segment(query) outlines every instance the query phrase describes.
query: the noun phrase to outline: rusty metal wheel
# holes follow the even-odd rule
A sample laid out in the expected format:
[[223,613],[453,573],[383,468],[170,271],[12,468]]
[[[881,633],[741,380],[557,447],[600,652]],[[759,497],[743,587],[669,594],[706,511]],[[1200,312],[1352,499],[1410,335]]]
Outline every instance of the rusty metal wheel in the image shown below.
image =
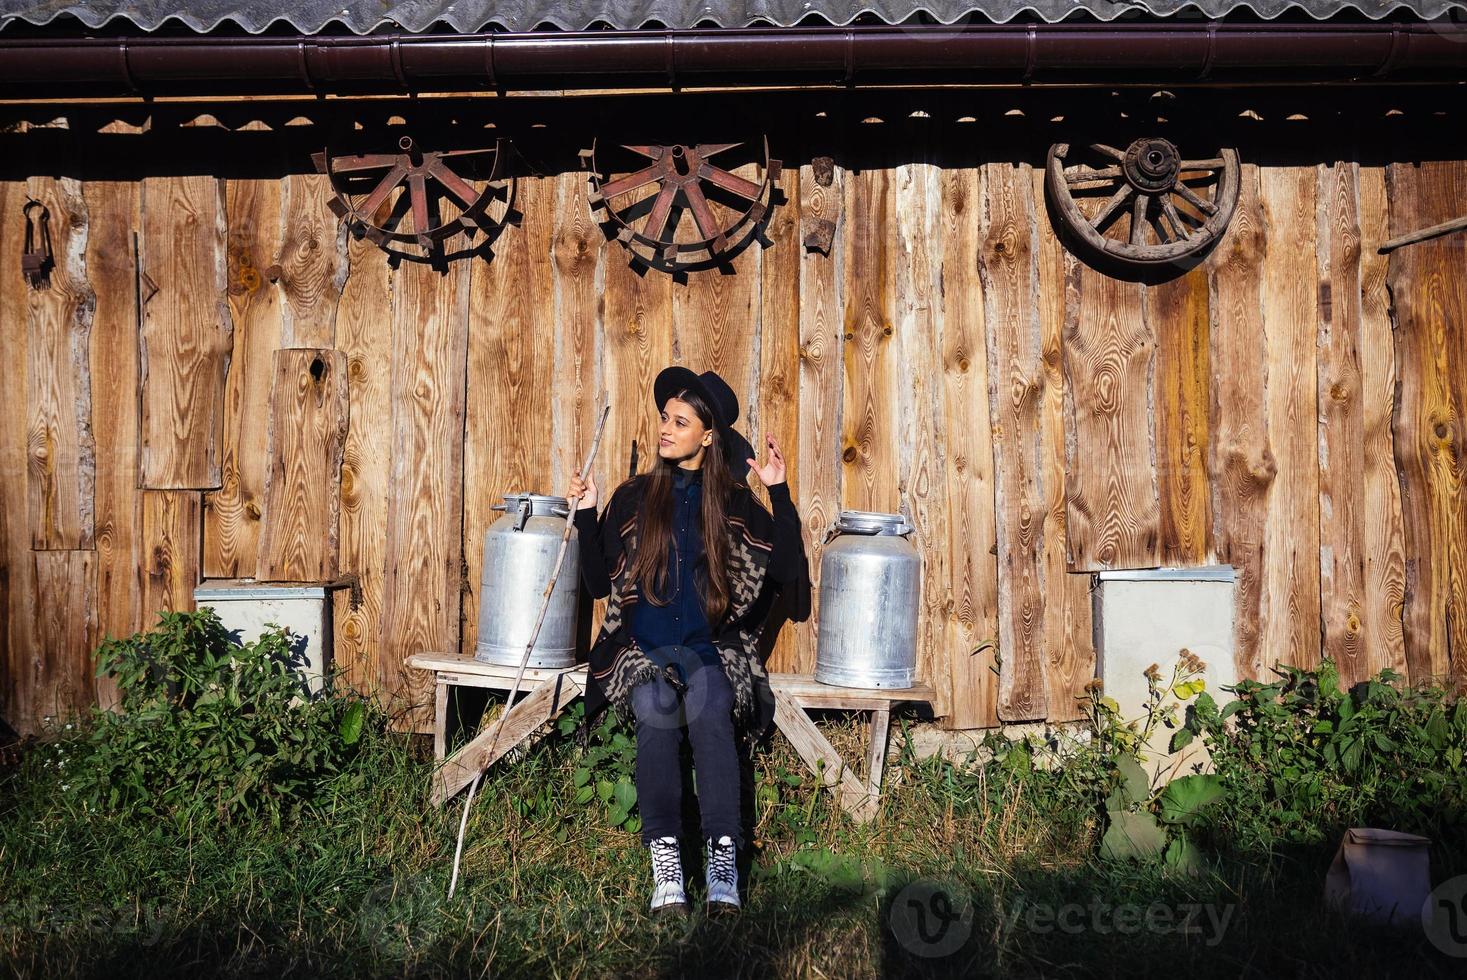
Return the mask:
[[1215,158],[1184,159],[1171,141],[1158,137],[1137,139],[1124,150],[1098,143],[1074,153],[1070,144],[1056,143],[1049,149],[1045,185],[1062,221],[1077,242],[1096,253],[1133,266],[1146,267],[1174,263],[1204,251],[1222,237],[1235,210],[1239,189],[1239,161],[1235,149],[1223,148]]
[[339,218],[348,222],[354,232],[384,246],[391,242],[411,243],[427,251],[461,232],[488,231],[503,223],[511,210],[515,189],[514,180],[501,177],[502,142],[488,148],[424,152],[409,135],[398,140],[399,152],[333,155],[329,148],[312,156],[317,171],[329,175],[334,194],[329,206]]
[[634,255],[649,265],[671,269],[695,267],[724,261],[748,241],[767,213],[782,170],[781,161],[769,158],[768,142],[762,141],[762,155],[749,143],[654,144],[618,144],[603,147],[598,142],[580,155],[592,182],[591,204],[598,217]]

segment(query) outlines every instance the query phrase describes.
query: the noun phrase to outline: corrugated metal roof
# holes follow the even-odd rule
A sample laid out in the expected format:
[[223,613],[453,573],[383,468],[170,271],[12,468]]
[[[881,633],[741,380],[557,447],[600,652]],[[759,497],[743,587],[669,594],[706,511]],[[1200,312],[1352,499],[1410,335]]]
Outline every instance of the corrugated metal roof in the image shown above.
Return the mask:
[[1247,10],[1269,20],[1284,17],[1325,19],[1337,14],[1356,12],[1374,20],[1402,11],[1431,21],[1444,16],[1467,23],[1467,0],[865,0],[853,3],[848,0],[294,0],[188,0],[0,0],[0,29],[19,21],[40,26],[68,16],[94,29],[121,20],[149,32],[173,18],[200,32],[236,26],[254,34],[283,23],[302,33],[317,33],[337,23],[358,34],[397,30],[415,33],[437,28],[467,33],[488,30],[528,31],[547,27],[576,30],[605,26],[623,30],[654,26],[678,29],[702,26],[739,27],[761,24],[788,26],[816,18],[842,26],[867,14],[894,25],[924,14],[947,24],[972,21],[1005,23],[1021,16],[1055,22],[1077,14],[1107,22],[1126,15],[1167,16],[1185,12],[1212,18]]

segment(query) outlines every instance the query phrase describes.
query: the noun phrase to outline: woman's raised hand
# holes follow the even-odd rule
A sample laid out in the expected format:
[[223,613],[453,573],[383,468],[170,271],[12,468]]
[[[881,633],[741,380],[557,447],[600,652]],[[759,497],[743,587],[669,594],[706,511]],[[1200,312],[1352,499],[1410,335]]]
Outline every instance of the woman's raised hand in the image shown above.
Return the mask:
[[786,476],[786,464],[773,436],[766,433],[766,458],[764,464],[760,465],[754,458],[748,458],[746,462],[757,474],[766,487],[785,482]]
[[594,474],[588,473],[584,481],[579,477],[573,477],[569,490],[566,495],[567,499],[579,499],[576,509],[594,509],[597,503],[598,497],[597,489],[594,479]]

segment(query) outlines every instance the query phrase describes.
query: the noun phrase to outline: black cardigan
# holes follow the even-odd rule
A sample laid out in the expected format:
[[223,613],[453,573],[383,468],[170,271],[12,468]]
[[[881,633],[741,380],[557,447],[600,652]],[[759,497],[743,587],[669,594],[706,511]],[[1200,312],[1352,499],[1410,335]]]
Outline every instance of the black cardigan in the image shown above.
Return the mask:
[[[600,634],[592,644],[588,666],[586,724],[611,700],[620,703],[637,677],[627,675],[619,662],[629,640],[622,620],[624,602],[636,602],[635,585],[624,581],[631,556],[625,553],[623,542],[634,535],[637,515],[647,479],[645,473],[626,480],[615,489],[598,518],[594,508],[577,509],[574,516],[579,542],[580,577],[593,598],[611,598]],[[750,642],[761,635],[778,601],[781,616],[795,623],[809,619],[811,586],[800,521],[787,481],[768,487],[774,515],[763,507],[744,483],[735,484],[728,503],[729,530],[743,545],[766,548],[768,556],[763,585],[753,602],[739,602],[745,612],[713,626],[716,646],[742,646],[761,660],[768,654],[768,644],[761,641],[762,655],[735,639],[740,633]],[[768,722],[772,705],[751,703],[768,693],[748,689],[751,678],[756,688],[764,684],[762,667],[756,662],[729,674],[742,710],[751,710],[749,738],[756,737]],[[725,674],[733,669],[725,661]]]

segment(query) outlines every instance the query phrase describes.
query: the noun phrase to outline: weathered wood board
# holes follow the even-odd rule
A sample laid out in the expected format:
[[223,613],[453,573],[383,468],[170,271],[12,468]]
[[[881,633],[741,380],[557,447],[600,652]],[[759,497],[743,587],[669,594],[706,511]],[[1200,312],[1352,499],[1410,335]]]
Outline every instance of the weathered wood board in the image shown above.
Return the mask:
[[1365,522],[1367,513],[1364,400],[1361,355],[1363,344],[1358,167],[1348,161],[1332,161],[1317,168],[1319,329],[1317,348],[1320,569],[1321,612],[1325,654],[1334,660],[1348,685],[1371,675],[1365,628]]
[[[22,684],[29,690],[29,722],[33,728],[59,727],[63,718],[82,716],[99,698],[100,692],[93,676],[97,665],[91,655],[97,645],[96,554],[91,550],[37,551],[30,553],[34,566],[35,597],[29,611],[33,619],[32,635],[42,644],[40,652],[26,660],[30,669]],[[69,604],[54,601],[57,596],[68,596]]]
[[1048,385],[1038,313],[1034,303],[1038,277],[1032,167],[996,161],[983,166],[983,239],[978,263],[984,291],[995,473],[995,507],[998,542],[998,651],[1000,666],[997,716],[1004,721],[1043,719],[1049,710],[1044,677],[1046,605],[1064,609],[1062,597],[1047,604],[1044,555],[1045,525],[1049,512],[1041,477],[1045,455],[1041,418]]
[[[798,510],[805,476],[798,447],[802,420],[800,355],[801,274],[800,215],[801,172],[793,167],[782,172],[781,189],[788,206],[775,208],[764,231],[769,244],[752,246],[762,248],[759,293],[759,362],[755,367],[755,389],[751,403],[748,435],[762,464],[766,456],[764,434],[773,435],[787,463],[786,477]],[[794,671],[806,646],[801,639],[812,630],[812,620],[801,623],[783,623],[765,667],[772,671]],[[808,560],[811,535],[802,530]]]
[[[622,253],[611,253],[602,229],[594,222],[589,201],[589,184],[585,173],[563,173],[554,180],[556,218],[550,253],[553,297],[552,384],[555,395],[551,406],[550,483],[562,493],[588,453],[599,408],[595,402],[606,381],[602,357],[606,263],[626,261]],[[589,636],[594,638],[604,615],[606,600],[591,602]],[[639,406],[622,403],[613,410],[631,413],[634,418]]]
[[224,181],[208,176],[145,178],[142,193],[142,264],[145,281],[141,361],[143,486],[150,489],[211,489],[221,486],[220,448],[225,386],[232,344],[232,326],[227,306],[226,207]]
[[293,348],[275,351],[271,396],[262,536],[255,578],[263,582],[327,582],[338,576],[338,521],[340,501],[339,485],[349,406],[346,357],[340,350]]
[[1210,330],[1214,385],[1210,428],[1212,432],[1210,469],[1215,483],[1214,535],[1219,561],[1236,569],[1235,666],[1239,677],[1258,678],[1265,655],[1263,647],[1265,568],[1265,529],[1271,490],[1278,468],[1267,425],[1266,395],[1269,365],[1261,283],[1258,274],[1267,240],[1259,198],[1259,175],[1257,166],[1246,162],[1241,167],[1240,198],[1227,236],[1208,260],[1213,296]]
[[350,273],[344,287],[336,322],[336,344],[346,359],[348,399],[348,429],[343,449],[338,526],[339,572],[353,583],[351,588],[332,590],[335,666],[345,681],[362,691],[379,692],[384,678],[380,666],[384,658],[383,621],[387,557],[385,531],[393,465],[389,437],[392,430],[393,327],[391,270],[381,250],[367,240],[349,241]]
[[[35,730],[33,706],[38,695],[30,679],[35,673],[34,661],[46,655],[34,632],[35,567],[30,548],[31,532],[28,511],[19,504],[28,499],[27,477],[28,471],[27,417],[23,411],[0,412],[0,498],[11,505],[0,507],[0,639],[0,715],[18,731]],[[15,392],[27,392],[28,300],[25,289],[12,287],[0,289],[0,362],[10,367],[9,381]],[[24,249],[23,225],[15,220],[0,223],[0,269],[18,271]],[[26,199],[26,184],[22,181],[0,181],[0,214],[18,215]]]
[[281,346],[299,348],[330,348],[334,346],[336,318],[348,270],[348,229],[326,207],[332,191],[327,175],[313,174],[291,174],[281,181],[281,209],[279,253],[267,276],[273,275],[280,293],[281,325]]
[[950,716],[951,691],[947,676],[949,636],[949,594],[948,527],[952,517],[945,469],[948,426],[942,396],[941,338],[943,325],[941,270],[941,170],[932,161],[934,151],[931,119],[912,120],[903,141],[911,150],[911,162],[902,162],[894,169],[892,193],[896,235],[887,253],[891,264],[893,338],[888,351],[904,368],[893,373],[905,379],[884,410],[897,414],[895,427],[898,498],[916,530],[908,539],[917,550],[922,565],[916,670],[919,679],[942,678],[935,688],[934,714]]
[[[139,341],[136,270],[132,260],[140,205],[140,187],[133,181],[88,182],[84,188],[89,212],[95,216],[88,233],[88,270],[95,298],[90,357],[95,372],[105,371],[105,384],[93,385],[93,432],[97,448],[94,516],[96,561],[98,638],[128,636],[141,628],[142,494],[140,489],[138,375]],[[114,692],[106,681],[102,702],[110,706]]]
[[1067,446],[1065,475],[1067,506],[1066,537],[1070,570],[1075,572],[1156,567],[1159,563],[1160,523],[1156,467],[1153,458],[1154,422],[1152,383],[1156,341],[1143,310],[1142,286],[1098,272],[1071,253],[1066,253],[1064,358]]
[[279,245],[281,213],[281,182],[277,180],[232,180],[227,183],[227,295],[233,329],[229,368],[225,386],[221,436],[220,489],[205,494],[204,573],[209,578],[233,578],[253,575],[257,562],[263,505],[273,352],[282,345],[280,290],[272,287],[267,277]]
[[[1406,560],[1404,623],[1406,658],[1413,681],[1467,681],[1467,525],[1463,509],[1464,414],[1467,410],[1467,381],[1463,353],[1467,338],[1467,254],[1459,235],[1408,245],[1389,254],[1388,281],[1395,314],[1396,364],[1399,388],[1394,427],[1397,466],[1400,472]],[[1392,238],[1457,217],[1467,196],[1467,162],[1426,160],[1418,164],[1392,163],[1386,172]]]
[[[940,343],[941,395],[946,431],[947,552],[948,630],[944,651],[936,660],[946,660],[951,709],[943,724],[956,729],[996,726],[998,679],[994,671],[998,629],[998,576],[993,433],[990,421],[988,337],[978,264],[981,245],[982,183],[977,167],[947,170],[942,174],[941,211],[946,223],[941,271],[942,323]],[[942,682],[937,672],[928,680],[936,687]]]
[[1211,321],[1209,273],[1205,265],[1200,265],[1182,275],[1145,289],[1144,313],[1156,342],[1153,397],[1160,524],[1159,563],[1171,568],[1214,564],[1211,480],[1208,471],[1212,374],[1210,330]]
[[[808,162],[800,168],[798,197],[802,230],[821,222],[831,222],[836,228],[829,252],[799,245],[799,303],[798,398],[800,423],[794,453],[800,460],[800,476],[793,486],[806,537],[812,586],[812,606],[818,603],[821,561],[828,531],[842,508],[844,363],[844,324],[843,320],[845,240],[843,212],[847,174],[832,162],[829,171]],[[817,658],[816,623],[813,617],[797,634],[798,648],[789,669],[808,674],[814,671]],[[818,142],[813,157],[830,153],[831,146]],[[769,256],[770,267],[791,257]]]
[[96,466],[92,405],[92,367],[89,344],[97,302],[88,278],[88,237],[91,221],[81,182],[71,178],[32,178],[26,193],[47,208],[53,260],[45,288],[27,289],[29,332],[27,383],[28,490],[31,546],[38,550],[92,549],[93,545]]
[[143,593],[141,611],[144,629],[156,624],[158,613],[164,611],[186,611],[194,609],[193,590],[201,580],[201,493],[194,491],[169,491],[147,490],[142,493]]
[[1315,666],[1320,658],[1320,597],[1318,401],[1317,349],[1318,329],[1316,174],[1314,167],[1271,167],[1260,172],[1260,201],[1269,237],[1263,263],[1263,296],[1268,368],[1266,394],[1268,437],[1279,469],[1271,487],[1265,528],[1264,591],[1267,601],[1263,638],[1264,668],[1278,661],[1298,666]]
[[386,563],[381,670],[384,688],[392,697],[394,723],[415,731],[431,730],[432,694],[421,675],[402,667],[405,657],[422,650],[455,650],[459,645],[461,591],[466,574],[462,561],[464,415],[470,265],[452,262],[444,273],[422,263],[404,262],[394,274],[392,316],[391,461],[386,514]]
[[1397,378],[1395,341],[1386,285],[1388,257],[1378,253],[1378,247],[1390,237],[1385,168],[1360,166],[1358,173],[1358,200],[1361,237],[1360,284],[1364,489],[1364,603],[1365,663],[1360,666],[1361,675],[1389,668],[1407,675],[1402,613],[1405,599],[1405,551],[1400,480],[1396,466],[1393,425]]
[[893,261],[887,250],[894,248],[895,213],[894,174],[890,169],[869,169],[847,173],[845,181],[844,346],[844,369],[842,423],[842,508],[896,514],[901,506],[895,462],[890,450],[896,446],[899,430],[899,402],[900,356],[893,343]]
[[1037,167],[1031,171],[1035,217],[1033,250],[1036,257],[1036,300],[1045,383],[1040,417],[1041,435],[1040,477],[1047,512],[1041,532],[1045,610],[1043,624],[1043,679],[1049,720],[1071,720],[1080,716],[1080,694],[1097,672],[1092,626],[1091,575],[1069,571],[1069,487],[1065,469],[1071,430],[1066,425],[1068,404],[1073,400],[1065,367],[1065,334],[1070,300],[1064,284],[1067,274],[1065,253],[1055,229],[1044,212],[1043,173]]

